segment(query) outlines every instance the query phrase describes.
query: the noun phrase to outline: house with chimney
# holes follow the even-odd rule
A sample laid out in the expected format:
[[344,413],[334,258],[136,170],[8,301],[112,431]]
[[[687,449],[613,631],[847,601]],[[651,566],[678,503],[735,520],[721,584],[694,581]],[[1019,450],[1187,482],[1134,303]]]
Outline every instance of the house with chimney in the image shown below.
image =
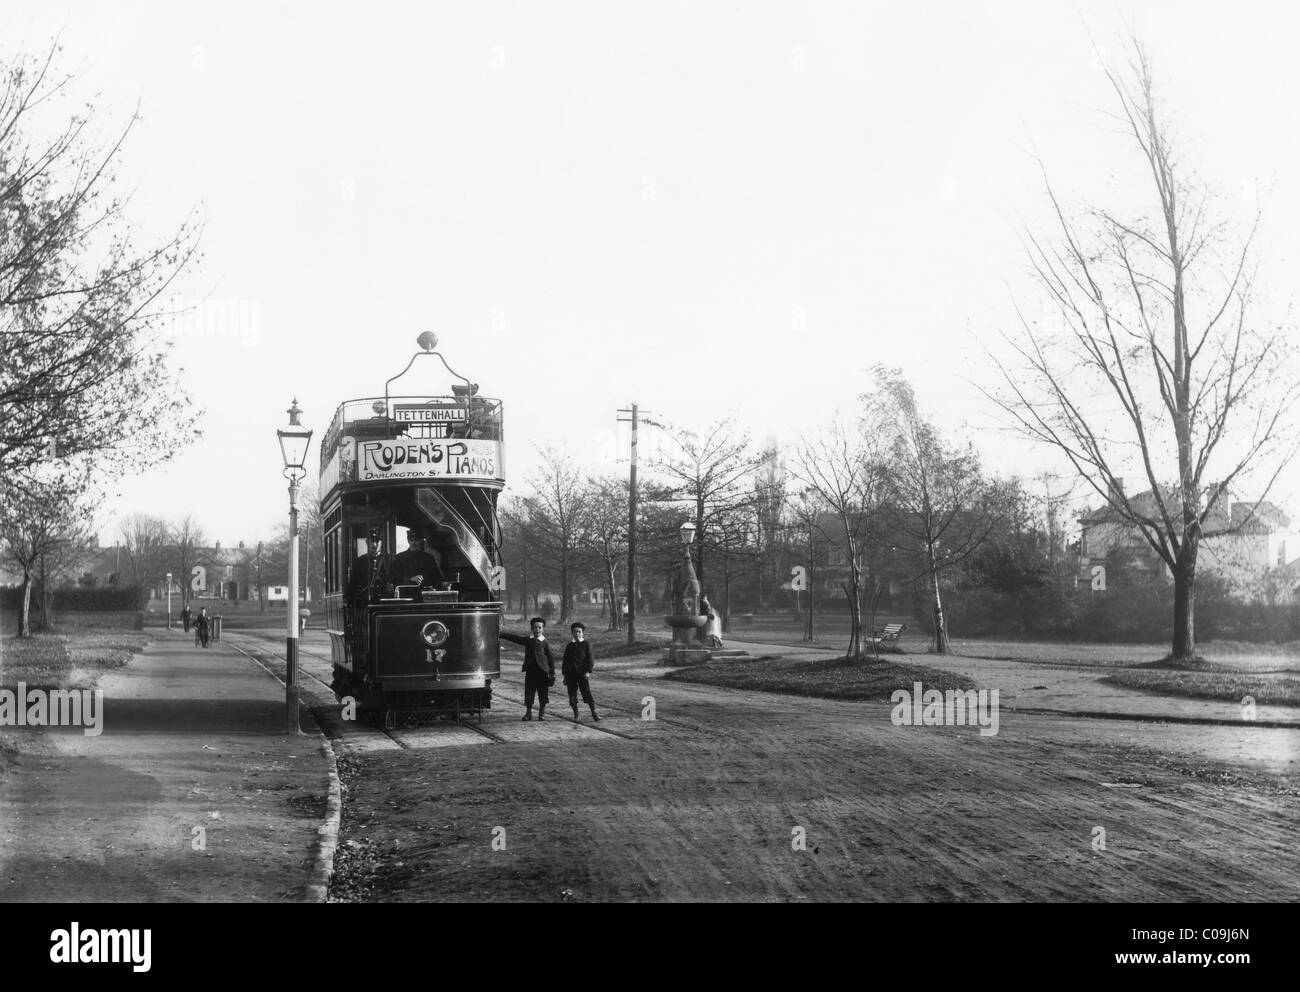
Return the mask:
[[[1300,539],[1287,513],[1271,501],[1234,501],[1229,490],[1215,485],[1207,488],[1206,496],[1215,500],[1204,522],[1197,562],[1198,573],[1213,572],[1226,579],[1233,594],[1243,599],[1293,600],[1300,584]],[[1169,580],[1169,569],[1137,529],[1108,504],[1080,516],[1078,584],[1090,587],[1098,564],[1111,571],[1122,570],[1132,577]],[[1128,498],[1135,511],[1159,519],[1160,510],[1153,491],[1149,490]],[[1179,504],[1178,490],[1171,486],[1164,492],[1164,504],[1172,508]]]

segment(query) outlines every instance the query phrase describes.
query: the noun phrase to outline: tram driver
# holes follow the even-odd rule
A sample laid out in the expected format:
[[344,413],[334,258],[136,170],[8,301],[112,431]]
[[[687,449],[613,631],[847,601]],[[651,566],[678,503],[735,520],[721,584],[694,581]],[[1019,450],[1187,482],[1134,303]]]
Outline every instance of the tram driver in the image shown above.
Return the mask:
[[366,553],[357,557],[352,564],[347,588],[349,606],[345,622],[353,660],[364,656],[365,633],[364,614],[367,603],[377,602],[389,593],[389,557],[382,553],[382,535],[379,528],[371,527],[367,535]]
[[358,608],[379,600],[388,594],[390,574],[388,557],[382,553],[382,536],[379,528],[370,528],[366,542],[366,553],[356,558],[351,567],[348,589],[349,602]]
[[425,549],[425,539],[417,529],[407,529],[408,550],[394,557],[389,577],[395,586],[416,586],[413,599],[420,599],[420,588],[439,588],[444,581],[443,575],[436,558]]

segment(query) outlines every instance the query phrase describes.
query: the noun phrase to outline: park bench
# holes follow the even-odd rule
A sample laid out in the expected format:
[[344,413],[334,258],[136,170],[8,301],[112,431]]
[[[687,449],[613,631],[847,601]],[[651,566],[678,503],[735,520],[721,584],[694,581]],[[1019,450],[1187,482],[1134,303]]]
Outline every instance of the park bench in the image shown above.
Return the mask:
[[898,623],[891,623],[882,628],[870,630],[870,639],[873,646],[878,648],[885,645],[897,645],[901,633],[908,627],[904,624]]

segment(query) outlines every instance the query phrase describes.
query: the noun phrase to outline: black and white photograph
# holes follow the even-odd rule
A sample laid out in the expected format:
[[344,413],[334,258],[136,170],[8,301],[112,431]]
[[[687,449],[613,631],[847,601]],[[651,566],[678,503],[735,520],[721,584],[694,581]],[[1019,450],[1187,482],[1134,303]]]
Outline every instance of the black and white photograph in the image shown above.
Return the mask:
[[[1300,901],[1300,365],[1296,275],[1300,254],[1300,9],[1280,2],[627,2],[229,2],[9,0],[0,9],[0,896],[4,904],[276,904],[291,927],[302,904],[373,904],[1107,904],[1108,929],[1087,952],[1115,973],[1181,966],[1240,981],[1264,959],[1244,905]],[[149,972],[150,933],[70,914],[29,952],[42,962]]]

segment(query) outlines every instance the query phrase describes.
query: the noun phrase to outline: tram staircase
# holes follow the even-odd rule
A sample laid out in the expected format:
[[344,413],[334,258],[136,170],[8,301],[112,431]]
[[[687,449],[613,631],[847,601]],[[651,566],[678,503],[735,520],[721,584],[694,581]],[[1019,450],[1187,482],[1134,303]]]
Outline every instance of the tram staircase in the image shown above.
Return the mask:
[[492,589],[492,571],[496,562],[475,531],[458,511],[435,489],[421,487],[416,490],[416,505],[429,521],[452,537],[461,554],[482,577],[484,585]]

